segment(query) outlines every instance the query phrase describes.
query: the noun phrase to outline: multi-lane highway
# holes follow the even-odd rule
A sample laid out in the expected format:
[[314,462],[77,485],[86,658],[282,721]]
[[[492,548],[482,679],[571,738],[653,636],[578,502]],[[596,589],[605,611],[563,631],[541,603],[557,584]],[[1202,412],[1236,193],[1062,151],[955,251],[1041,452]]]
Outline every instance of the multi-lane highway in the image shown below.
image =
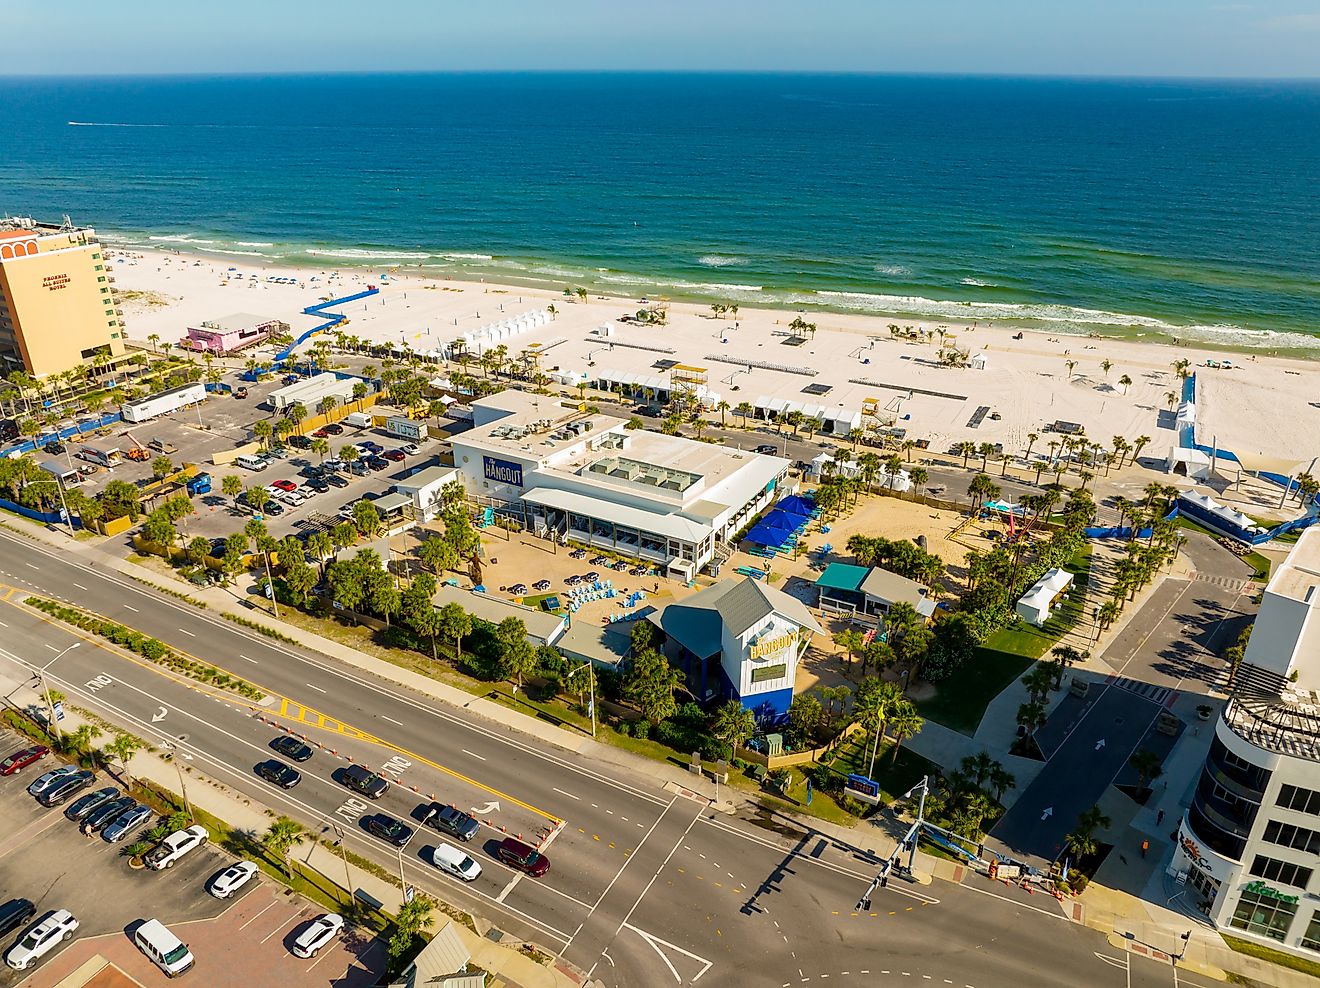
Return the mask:
[[[1175,984],[1170,970],[1112,949],[1100,935],[1067,919],[1058,904],[973,878],[962,885],[890,883],[860,915],[852,908],[876,869],[869,855],[784,817],[770,827],[712,811],[704,799],[665,790],[643,760],[630,772],[511,733],[445,704],[404,692],[325,657],[272,641],[68,554],[60,554],[0,532],[0,661],[16,667],[46,666],[51,685],[149,740],[177,745],[198,770],[313,828],[341,826],[358,852],[397,869],[398,853],[361,829],[362,816],[379,811],[407,819],[432,796],[474,812],[484,825],[469,847],[484,872],[470,887],[437,872],[421,856],[436,836],[425,829],[406,847],[404,865],[409,883],[482,914],[514,934],[535,941],[606,985],[720,984],[786,986],[831,979],[928,980],[977,988],[1041,983],[1042,964],[1048,964],[1048,983],[1062,985]],[[178,677],[150,663],[126,657],[22,604],[27,593],[62,598],[152,635],[179,650],[247,679],[267,693],[259,705]],[[282,726],[325,746],[299,767],[305,778],[294,790],[276,790],[251,772]],[[544,841],[552,870],[541,880],[517,875],[496,860],[490,850],[506,832]],[[377,804],[354,796],[331,778],[350,758],[399,780]]]

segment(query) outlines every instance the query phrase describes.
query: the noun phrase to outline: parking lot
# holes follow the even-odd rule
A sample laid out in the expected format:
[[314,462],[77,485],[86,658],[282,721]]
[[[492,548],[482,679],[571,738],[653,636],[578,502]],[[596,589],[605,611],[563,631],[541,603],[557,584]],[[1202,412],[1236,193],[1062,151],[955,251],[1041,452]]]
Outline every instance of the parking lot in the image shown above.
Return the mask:
[[[305,925],[324,910],[258,877],[229,900],[218,900],[205,891],[206,882],[234,859],[209,843],[186,855],[167,871],[133,870],[123,850],[136,836],[115,845],[83,834],[64,815],[65,806],[45,809],[26,792],[27,785],[60,763],[49,756],[11,777],[0,778],[0,902],[19,896],[35,903],[37,920],[51,909],[67,908],[78,920],[78,932],[23,972],[0,967],[0,986],[49,987],[100,956],[143,985],[165,985],[168,979],[135,947],[130,936],[140,921],[156,917],[188,944],[196,959],[194,981],[211,986],[268,984],[321,985],[331,982],[348,986],[373,984],[385,966],[384,948],[351,930],[309,960],[293,957],[288,948]],[[28,740],[8,731],[0,732],[0,749],[6,754],[29,745]],[[0,939],[0,952],[7,953],[29,927],[29,922]],[[103,772],[93,788],[114,784]]]

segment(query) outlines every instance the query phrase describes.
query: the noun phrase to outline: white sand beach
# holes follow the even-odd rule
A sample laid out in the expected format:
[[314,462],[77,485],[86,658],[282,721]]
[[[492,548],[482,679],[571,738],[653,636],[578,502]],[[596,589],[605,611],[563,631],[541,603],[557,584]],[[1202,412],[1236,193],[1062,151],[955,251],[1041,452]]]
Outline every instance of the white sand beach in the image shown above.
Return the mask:
[[[123,301],[130,337],[178,341],[190,326],[239,312],[283,319],[299,334],[319,322],[301,310],[327,297],[346,296],[377,284],[382,294],[344,306],[347,334],[367,340],[409,343],[416,351],[430,350],[491,322],[554,305],[559,315],[549,324],[505,341],[511,357],[533,342],[547,351],[541,367],[659,375],[652,365],[661,357],[709,368],[708,385],[732,406],[767,396],[855,409],[870,397],[913,438],[927,438],[934,449],[965,440],[995,443],[1020,452],[1033,431],[1047,441],[1045,426],[1056,421],[1078,422],[1095,441],[1150,436],[1146,456],[1162,456],[1175,438],[1169,395],[1181,391],[1173,363],[1184,358],[1198,374],[1198,441],[1246,455],[1302,465],[1320,453],[1320,363],[1107,338],[1049,335],[992,326],[902,322],[923,333],[921,342],[894,338],[888,328],[895,320],[867,315],[800,313],[819,328],[801,345],[785,345],[787,327],[799,313],[742,307],[734,317],[715,318],[708,305],[674,302],[663,328],[620,323],[618,319],[641,308],[638,298],[591,296],[583,303],[553,291],[427,277],[401,270],[383,271],[238,264],[208,256],[167,252],[117,252],[114,262],[119,291],[155,293],[166,305]],[[936,355],[942,343],[987,358],[985,369],[941,367]],[[740,359],[803,369],[801,373],[739,365]],[[607,321],[615,324],[614,346],[591,331]],[[830,389],[818,398],[802,392],[809,383]],[[982,405],[991,410],[974,429],[968,424]],[[668,348],[672,353],[628,347],[629,342]],[[1228,356],[1232,370],[1205,366]],[[274,284],[271,277],[295,278],[295,283]]]

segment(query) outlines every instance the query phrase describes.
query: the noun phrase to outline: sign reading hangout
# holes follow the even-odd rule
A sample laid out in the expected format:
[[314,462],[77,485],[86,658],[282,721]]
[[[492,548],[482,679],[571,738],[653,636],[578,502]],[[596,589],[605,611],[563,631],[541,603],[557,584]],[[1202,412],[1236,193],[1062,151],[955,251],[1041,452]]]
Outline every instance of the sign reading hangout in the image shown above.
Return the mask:
[[487,456],[483,456],[484,477],[489,481],[523,487],[523,469],[521,464]]
[[796,635],[791,632],[771,639],[754,643],[750,648],[750,658],[755,660],[774,655],[796,644]]

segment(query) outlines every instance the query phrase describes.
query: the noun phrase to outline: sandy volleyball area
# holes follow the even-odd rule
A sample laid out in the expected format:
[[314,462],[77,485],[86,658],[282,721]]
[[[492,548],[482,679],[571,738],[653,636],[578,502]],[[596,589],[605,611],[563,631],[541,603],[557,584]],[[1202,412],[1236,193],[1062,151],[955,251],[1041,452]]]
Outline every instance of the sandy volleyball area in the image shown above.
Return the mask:
[[[705,304],[672,302],[666,327],[621,324],[620,317],[642,308],[637,298],[591,296],[582,303],[554,291],[448,280],[401,271],[260,266],[173,252],[117,253],[114,268],[120,291],[151,293],[157,304],[124,300],[129,336],[142,341],[154,333],[167,343],[184,338],[188,326],[238,313],[281,318],[298,335],[318,322],[301,310],[327,297],[347,296],[377,284],[382,294],[343,306],[347,335],[430,350],[493,322],[554,305],[559,315],[547,325],[504,341],[512,357],[533,342],[545,352],[542,369],[663,375],[658,359],[708,368],[708,385],[732,406],[768,397],[857,410],[872,399],[878,415],[939,450],[961,440],[995,443],[1019,452],[1034,431],[1047,443],[1047,426],[1057,421],[1079,423],[1095,441],[1150,436],[1146,456],[1162,455],[1176,441],[1169,398],[1181,389],[1172,363],[1184,358],[1198,374],[1198,440],[1240,453],[1306,463],[1320,452],[1320,365],[1304,361],[1105,338],[1048,335],[994,326],[901,322],[919,333],[920,341],[898,339],[888,329],[894,320],[878,316],[809,312],[799,314],[818,327],[803,343],[790,343],[789,325],[799,313],[741,307],[736,316],[715,317]],[[973,358],[984,355],[984,369],[941,367],[936,351],[953,345]],[[606,322],[616,327],[612,341],[592,332]],[[1233,369],[1206,367],[1227,357]]]

